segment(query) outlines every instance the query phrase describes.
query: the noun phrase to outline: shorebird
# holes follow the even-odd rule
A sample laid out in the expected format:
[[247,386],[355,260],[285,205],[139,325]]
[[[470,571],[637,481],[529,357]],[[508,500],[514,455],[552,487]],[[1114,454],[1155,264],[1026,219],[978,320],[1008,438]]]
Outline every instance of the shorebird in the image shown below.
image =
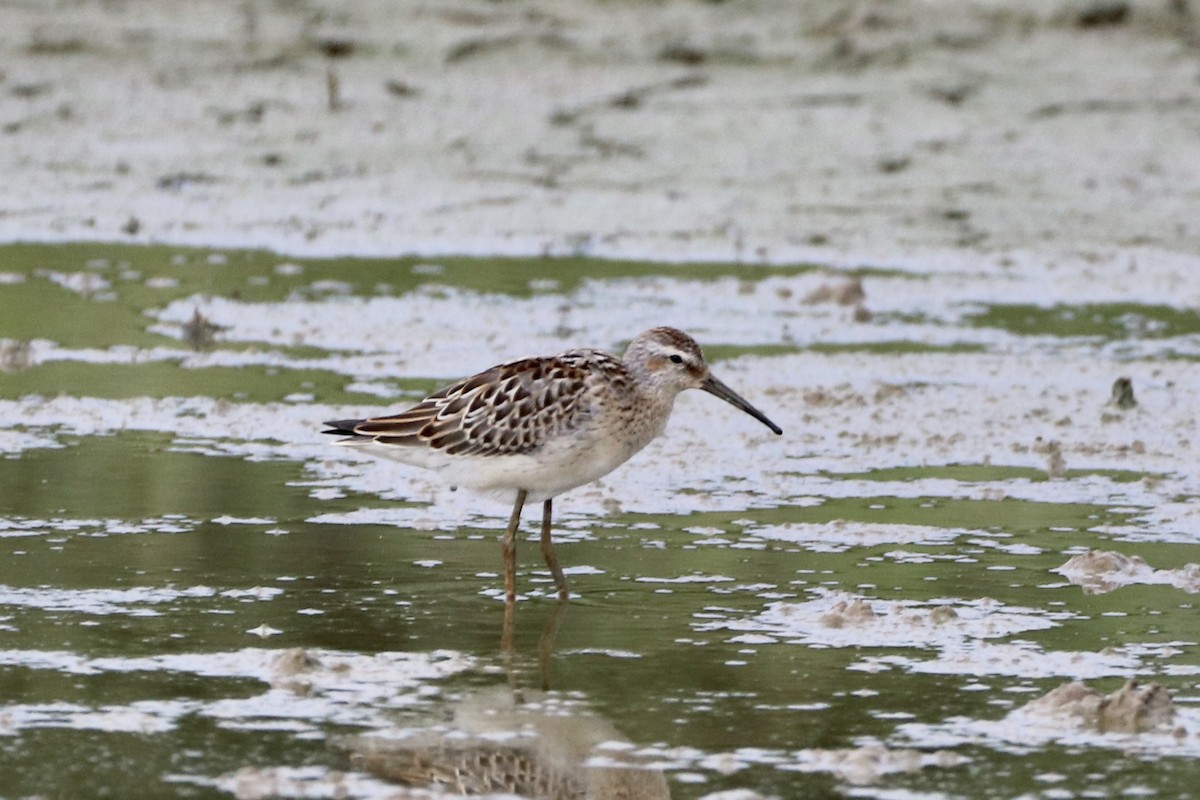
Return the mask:
[[550,356],[521,359],[497,365],[432,394],[413,407],[394,415],[326,422],[326,433],[341,437],[335,444],[353,447],[441,473],[454,485],[485,491],[515,492],[515,503],[502,541],[506,602],[515,602],[515,536],[526,501],[543,502],[541,549],[562,601],[570,595],[551,540],[552,502],[557,495],[596,480],[616,469],[664,431],[678,393],[695,387],[715,395],[760,421],[778,435],[783,431],[765,415],[712,374],[696,341],[675,328],[657,327],[635,337],[621,358],[596,349],[576,349]]

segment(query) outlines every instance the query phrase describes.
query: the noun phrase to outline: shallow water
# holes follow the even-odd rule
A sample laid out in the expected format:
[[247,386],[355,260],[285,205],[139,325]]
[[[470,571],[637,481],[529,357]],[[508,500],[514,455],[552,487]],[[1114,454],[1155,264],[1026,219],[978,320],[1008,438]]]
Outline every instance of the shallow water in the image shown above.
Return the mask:
[[[260,253],[75,245],[0,247],[0,788],[5,796],[210,797],[390,797],[431,766],[518,756],[553,774],[559,797],[639,776],[635,796],[689,798],[737,788],[786,797],[1188,797],[1200,774],[1197,595],[1198,483],[1193,464],[1199,316],[1150,287],[1039,282],[1035,274],[934,276],[879,268],[839,274],[808,266],[664,265],[558,260],[296,260]],[[507,503],[448,490],[426,474],[327,447],[319,420],[399,407],[448,380],[511,357],[583,344],[616,347],[652,324],[677,324],[700,339],[720,375],[785,428],[782,440],[705,395],[681,397],[667,436],[612,476],[557,501],[559,554],[576,595],[559,618],[528,514],[520,556],[515,655],[502,656],[499,545]],[[1022,715],[1016,709],[1072,679],[1111,693],[1132,677],[1170,689],[1174,715],[1166,725],[1094,730],[1076,714]],[[1103,590],[1059,567],[1092,549],[1140,557],[1145,563],[1107,563]],[[1113,379],[1132,375],[1139,405],[1125,410],[1105,403]],[[216,329],[190,323],[198,310]]]

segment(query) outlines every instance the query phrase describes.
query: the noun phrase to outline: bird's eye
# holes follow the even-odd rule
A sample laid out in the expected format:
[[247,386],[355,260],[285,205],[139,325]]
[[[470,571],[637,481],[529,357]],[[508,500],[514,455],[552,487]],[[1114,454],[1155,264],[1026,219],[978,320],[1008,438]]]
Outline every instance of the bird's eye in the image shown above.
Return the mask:
[[675,364],[679,364],[683,363],[683,359],[681,355],[677,354],[673,354],[669,356],[669,360]]

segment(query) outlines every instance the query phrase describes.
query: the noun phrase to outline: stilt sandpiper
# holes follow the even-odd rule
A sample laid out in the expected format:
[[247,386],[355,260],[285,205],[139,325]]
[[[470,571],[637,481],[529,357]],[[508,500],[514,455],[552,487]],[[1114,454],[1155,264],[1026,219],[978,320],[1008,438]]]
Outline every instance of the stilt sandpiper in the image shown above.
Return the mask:
[[568,598],[568,587],[551,542],[552,498],[566,491],[598,479],[622,464],[664,431],[677,394],[696,387],[719,397],[781,434],[782,430],[755,407],[711,374],[697,343],[688,335],[670,327],[657,327],[633,338],[622,359],[595,349],[574,349],[553,356],[522,359],[498,365],[435,393],[413,407],[394,415],[327,422],[326,433],[341,436],[336,444],[356,447],[412,465],[439,471],[453,484],[486,491],[515,491],[515,503],[502,542],[507,602],[515,600],[515,536],[525,501],[543,501],[541,549],[562,600]]

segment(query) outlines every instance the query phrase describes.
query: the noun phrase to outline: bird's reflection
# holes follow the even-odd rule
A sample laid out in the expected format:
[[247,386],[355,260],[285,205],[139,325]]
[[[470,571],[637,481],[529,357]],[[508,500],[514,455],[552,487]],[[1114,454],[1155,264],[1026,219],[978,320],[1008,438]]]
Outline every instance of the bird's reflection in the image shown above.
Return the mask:
[[387,781],[466,796],[505,793],[538,800],[660,800],[671,797],[664,773],[639,762],[634,746],[609,722],[578,699],[549,691],[551,660],[557,634],[567,611],[567,601],[559,600],[552,608],[538,640],[539,690],[521,689],[515,659],[515,602],[505,603],[501,651],[508,682],[466,695],[441,709],[439,718],[425,726],[380,731],[343,741],[354,768]]
[[352,767],[382,779],[408,786],[468,796],[503,793],[539,800],[658,800],[671,797],[663,772],[640,765],[628,742],[609,721],[584,706],[580,700],[538,690],[521,690],[502,684],[466,696],[444,709],[443,719],[424,727],[383,731],[356,737],[346,742]]

